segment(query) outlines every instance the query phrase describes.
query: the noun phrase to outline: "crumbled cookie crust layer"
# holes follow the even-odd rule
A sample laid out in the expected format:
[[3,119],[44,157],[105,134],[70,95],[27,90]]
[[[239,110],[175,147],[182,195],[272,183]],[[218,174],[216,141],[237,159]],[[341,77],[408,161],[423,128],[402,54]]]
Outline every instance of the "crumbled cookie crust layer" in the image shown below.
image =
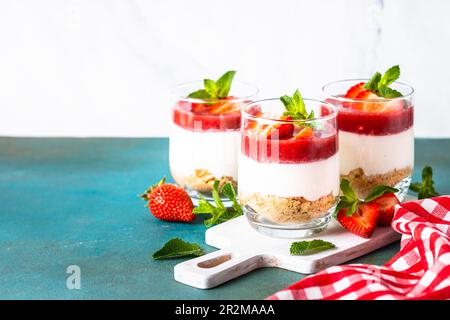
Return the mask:
[[363,168],[358,168],[351,171],[346,175],[341,175],[341,179],[345,178],[345,179],[349,180],[352,187],[358,195],[358,196],[363,198],[367,196],[367,195],[374,186],[379,185],[385,185],[393,187],[399,183],[405,178],[411,175],[412,171],[412,167],[407,167],[402,169],[396,169],[383,174],[369,175],[365,175]]
[[182,179],[174,176],[175,181],[180,185],[199,192],[204,193],[211,193],[213,189],[213,185],[215,180],[219,180],[219,189],[228,182],[231,182],[234,188],[237,189],[237,182],[230,176],[215,177],[214,175],[207,170],[203,169],[195,169],[194,173]]
[[322,197],[315,201],[310,201],[302,197],[281,197],[270,195],[265,195],[258,193],[247,193],[239,192],[239,200],[242,205],[247,205],[253,209],[258,214],[275,223],[286,224],[306,223],[326,215],[331,208],[336,204],[337,199],[338,198],[331,193],[328,195]]

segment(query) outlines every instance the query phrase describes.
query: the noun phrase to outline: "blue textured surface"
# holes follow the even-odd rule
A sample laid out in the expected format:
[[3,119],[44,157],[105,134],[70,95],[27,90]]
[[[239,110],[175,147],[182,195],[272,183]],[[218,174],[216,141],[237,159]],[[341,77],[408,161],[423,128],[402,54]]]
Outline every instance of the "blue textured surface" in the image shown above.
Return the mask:
[[[155,261],[148,257],[169,238],[180,237],[188,241],[201,243],[209,252],[215,249],[204,245],[204,227],[199,218],[192,224],[165,223],[152,218],[137,195],[164,175],[169,177],[167,139],[42,139],[0,138],[0,298],[5,299],[119,299],[261,299],[302,278],[299,274],[277,269],[261,269],[212,290],[198,290],[173,281],[173,266],[183,260]],[[416,168],[420,169],[425,164],[431,164],[435,171],[437,189],[446,194],[450,194],[450,140],[417,140],[416,145]],[[398,250],[398,242],[356,260],[362,263],[383,264]],[[66,285],[66,267],[73,264],[81,267],[81,290],[67,290]],[[415,170],[414,179],[418,178],[420,170]]]

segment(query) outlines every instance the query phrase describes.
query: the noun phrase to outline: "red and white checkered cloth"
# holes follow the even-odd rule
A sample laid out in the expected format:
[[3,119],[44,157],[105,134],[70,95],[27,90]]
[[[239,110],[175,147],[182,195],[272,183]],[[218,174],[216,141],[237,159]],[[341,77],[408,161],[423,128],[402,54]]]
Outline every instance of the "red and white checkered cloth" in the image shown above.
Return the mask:
[[363,300],[380,299],[450,299],[450,196],[443,196],[434,198],[404,203],[398,206],[392,223],[393,229],[402,234],[400,250],[389,262],[382,266],[354,264],[331,267],[317,274],[310,276],[271,296],[266,299],[324,299],[328,300],[343,299],[359,299]]

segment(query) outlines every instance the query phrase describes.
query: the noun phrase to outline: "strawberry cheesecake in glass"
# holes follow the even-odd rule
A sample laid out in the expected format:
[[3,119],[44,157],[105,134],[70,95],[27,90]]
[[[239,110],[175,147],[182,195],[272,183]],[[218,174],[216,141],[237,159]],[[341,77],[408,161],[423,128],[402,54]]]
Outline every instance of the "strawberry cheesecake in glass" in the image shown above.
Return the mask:
[[233,81],[232,87],[228,86],[222,93],[222,97],[214,96],[213,88],[209,88],[213,94],[212,98],[198,89],[204,85],[206,80],[179,85],[174,90],[176,101],[172,111],[172,121],[169,142],[169,160],[171,173],[176,183],[185,188],[193,198],[198,198],[199,194],[210,200],[214,181],[219,180],[221,186],[230,181],[237,188],[238,160],[240,141],[240,124],[241,120],[240,109],[243,105],[250,102],[258,92],[257,88],[248,84]]
[[371,79],[343,80],[327,84],[323,88],[327,101],[334,104],[338,109],[338,115],[337,120],[339,132],[340,158],[340,177],[348,180],[360,198],[364,198],[375,185],[385,185],[399,189],[397,196],[401,202],[406,194],[410,184],[414,161],[413,104],[413,88],[406,84],[395,81],[399,75],[399,70],[397,66],[388,70],[383,76],[377,72]]
[[276,237],[302,237],[324,230],[335,207],[339,189],[338,139],[336,124],[336,112],[333,105],[312,99],[302,99],[297,90],[293,97],[284,96],[285,100],[275,99],[261,100],[245,106],[242,111],[241,148],[239,163],[239,200],[252,227],[265,234]]

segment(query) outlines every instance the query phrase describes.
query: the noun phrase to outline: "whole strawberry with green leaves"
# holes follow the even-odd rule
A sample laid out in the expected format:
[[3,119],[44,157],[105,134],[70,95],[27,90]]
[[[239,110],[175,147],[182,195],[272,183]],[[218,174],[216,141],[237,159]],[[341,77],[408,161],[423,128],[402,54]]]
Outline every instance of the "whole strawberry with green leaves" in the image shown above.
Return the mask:
[[148,202],[149,209],[153,216],[161,220],[176,222],[189,222],[195,219],[195,215],[193,213],[194,206],[192,201],[187,192],[182,188],[173,184],[165,183],[165,177],[156,184],[147,189],[141,197]]

